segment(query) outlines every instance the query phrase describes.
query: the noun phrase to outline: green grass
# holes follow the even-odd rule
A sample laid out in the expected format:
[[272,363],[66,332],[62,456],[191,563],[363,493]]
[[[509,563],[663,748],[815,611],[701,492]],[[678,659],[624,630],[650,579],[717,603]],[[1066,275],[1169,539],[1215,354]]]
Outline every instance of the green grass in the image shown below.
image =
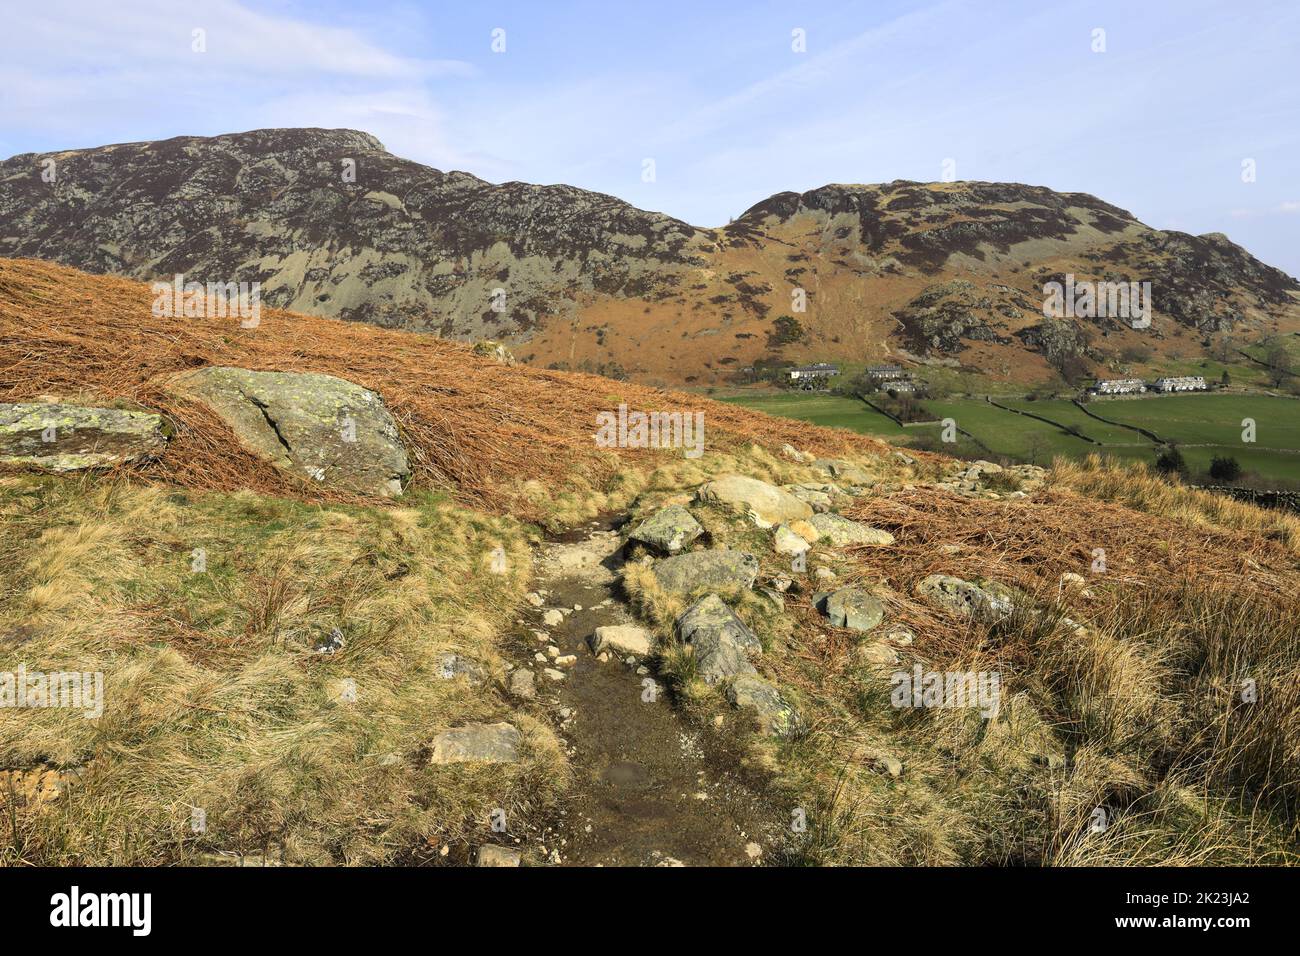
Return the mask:
[[906,431],[890,418],[875,411],[860,400],[819,393],[782,393],[757,396],[731,396],[720,400],[772,415],[806,421],[822,426],[843,428],[860,433],[895,439],[903,437]]

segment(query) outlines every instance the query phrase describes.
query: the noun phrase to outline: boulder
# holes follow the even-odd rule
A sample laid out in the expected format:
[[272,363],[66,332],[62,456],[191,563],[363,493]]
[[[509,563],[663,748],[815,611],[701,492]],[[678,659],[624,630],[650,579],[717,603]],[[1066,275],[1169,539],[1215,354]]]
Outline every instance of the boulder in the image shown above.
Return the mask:
[[751,588],[759,570],[759,561],[748,553],[724,549],[686,553],[659,561],[653,566],[653,573],[660,587],[671,593],[683,595],[705,590],[734,590]]
[[805,553],[809,547],[809,543],[803,538],[786,525],[782,524],[778,527],[774,537],[774,549],[776,553],[786,555],[793,556]]
[[964,616],[998,620],[1010,614],[1013,608],[1013,603],[1008,593],[1001,593],[999,588],[984,586],[949,575],[935,574],[924,578],[917,586],[918,593],[944,608]]
[[801,718],[795,709],[771,683],[753,675],[740,675],[731,681],[726,691],[727,700],[737,708],[751,708],[755,710],[764,733],[772,736],[785,737],[793,735],[802,725]]
[[686,508],[680,505],[671,505],[657,511],[629,535],[630,540],[640,542],[663,554],[676,554],[696,540],[704,530]]
[[228,367],[208,367],[185,372],[171,379],[172,392],[205,403],[232,428],[244,449],[286,471],[344,490],[363,494],[398,496],[411,471],[395,422],[378,395],[351,382],[325,374],[253,371]]
[[653,641],[649,632],[644,628],[634,625],[609,625],[598,627],[588,640],[593,654],[599,654],[604,651],[609,650],[621,656],[633,655],[639,657],[649,656],[653,648]]
[[833,504],[831,495],[827,492],[802,485],[786,485],[782,488],[811,507],[816,512],[824,512],[830,510]]
[[780,523],[809,518],[813,513],[812,507],[783,489],[759,480],[739,475],[726,475],[705,484],[698,489],[697,496],[701,502],[725,504],[735,510],[747,515],[761,527],[771,527]]
[[882,622],[884,614],[884,607],[880,600],[861,588],[850,586],[839,589],[825,599],[825,612],[832,625],[864,632],[872,630]]
[[867,545],[886,546],[894,543],[894,538],[889,532],[873,528],[832,513],[816,514],[808,522],[824,538],[832,545],[839,547],[850,545]]
[[749,652],[762,653],[762,645],[757,637],[716,594],[709,594],[688,608],[677,620],[676,628],[679,638],[693,648],[697,672],[706,683],[715,684],[729,677],[757,673],[748,656]]
[[431,743],[429,760],[431,764],[516,762],[519,758],[519,748],[523,738],[520,731],[509,723],[499,722],[492,724],[475,723],[445,731],[434,737]]
[[166,445],[161,416],[153,413],[59,403],[0,403],[0,464],[38,468],[58,472],[114,466],[161,454]]

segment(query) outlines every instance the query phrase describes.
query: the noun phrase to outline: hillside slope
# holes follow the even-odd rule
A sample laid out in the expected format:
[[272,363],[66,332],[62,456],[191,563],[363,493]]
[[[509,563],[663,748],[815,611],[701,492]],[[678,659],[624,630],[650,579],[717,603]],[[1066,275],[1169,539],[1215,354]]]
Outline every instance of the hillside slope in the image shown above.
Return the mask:
[[[938,360],[1011,381],[1038,381],[1067,362],[1097,370],[1136,343],[1152,347],[1158,358],[1200,354],[1208,336],[1230,330],[1242,336],[1300,329],[1299,283],[1222,237],[1156,231],[1096,197],[1016,184],[978,183],[839,185],[769,197],[722,229],[704,229],[570,186],[494,185],[462,172],[445,173],[391,155],[371,135],[349,130],[291,129],[22,155],[0,162],[0,255],[49,258],[90,271],[154,280],[180,273],[200,281],[260,281],[268,305],[473,341],[487,337],[508,339],[530,365],[612,372],[645,382],[703,385],[725,382],[739,369],[762,360]],[[1151,281],[1154,314],[1151,328],[1137,331],[1115,318],[1044,320],[1042,285],[1067,274],[1099,280]],[[799,322],[785,334],[773,322],[784,314]],[[802,289],[808,309],[798,312],[791,296]]]

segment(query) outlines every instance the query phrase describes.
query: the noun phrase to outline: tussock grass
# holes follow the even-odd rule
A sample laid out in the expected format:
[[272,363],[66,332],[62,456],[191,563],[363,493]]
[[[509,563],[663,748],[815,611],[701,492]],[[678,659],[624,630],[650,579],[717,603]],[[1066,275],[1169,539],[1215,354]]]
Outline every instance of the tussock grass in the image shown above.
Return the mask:
[[[531,572],[526,533],[516,522],[473,513],[431,496],[388,508],[318,505],[254,495],[180,492],[126,482],[12,477],[0,479],[0,582],[0,669],[103,671],[105,713],[96,721],[66,709],[0,709],[0,769],[51,768],[80,775],[59,799],[40,806],[6,797],[0,859],[12,864],[159,864],[197,861],[212,852],[253,853],[274,845],[288,863],[385,863],[482,829],[493,807],[524,816],[550,801],[565,782],[564,758],[549,727],[525,714],[512,714],[497,690],[503,668],[494,643]],[[525,733],[525,758],[516,765],[428,766],[423,749],[437,731],[466,722],[510,719]],[[443,676],[439,658],[449,651],[477,661],[486,677],[482,686]],[[346,642],[335,654],[314,653],[317,644],[336,630]],[[191,806],[206,810],[207,832],[191,833]],[[490,557],[499,547],[507,557],[505,573],[493,573]],[[206,553],[206,572],[191,570],[199,547]],[[21,624],[31,629],[21,644],[9,638]],[[347,681],[355,681],[355,702],[347,701]]]

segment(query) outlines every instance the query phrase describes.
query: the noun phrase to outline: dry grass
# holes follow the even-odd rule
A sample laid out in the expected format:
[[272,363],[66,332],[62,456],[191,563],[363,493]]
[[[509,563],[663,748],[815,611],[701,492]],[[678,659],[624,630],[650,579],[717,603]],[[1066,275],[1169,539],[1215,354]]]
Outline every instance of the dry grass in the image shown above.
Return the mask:
[[[484,827],[492,808],[501,807],[517,819],[537,810],[565,784],[564,759],[547,724],[511,710],[498,691],[503,665],[493,645],[529,580],[530,554],[519,525],[427,498],[396,508],[313,505],[240,493],[180,493],[122,482],[11,477],[0,480],[0,512],[8,532],[0,543],[0,667],[103,672],[105,709],[98,721],[66,709],[0,709],[0,767],[74,771],[80,779],[58,799],[38,806],[3,798],[0,860],[28,864],[160,864],[192,861],[211,851],[256,853],[269,844],[297,863],[371,863],[403,858]],[[468,721],[509,719],[525,731],[526,757],[518,765],[428,767],[422,750],[436,731]],[[442,677],[440,656],[453,651],[482,664],[486,685]],[[345,648],[331,655],[314,653],[315,644],[336,629],[345,637]],[[207,833],[190,833],[191,806],[207,811]],[[489,571],[489,557],[498,546],[508,555],[505,575]],[[193,572],[194,549],[206,550],[207,571]],[[342,691],[355,680],[355,703]]]
[[[703,410],[708,447],[716,451],[754,441],[774,448],[787,441],[821,453],[880,451],[888,446],[863,436],[770,417],[706,399],[587,375],[503,366],[463,345],[431,337],[264,308],[258,329],[241,329],[238,319],[155,318],[148,285],[31,260],[0,260],[0,401],[33,400],[42,395],[75,396],[160,410],[176,425],[167,455],[142,470],[149,477],[197,488],[232,491],[243,488],[268,494],[324,500],[327,492],[281,472],[243,451],[227,428],[204,407],[170,395],[165,385],[172,374],[197,367],[226,364],[251,369],[326,373],[351,380],[380,394],[392,412],[410,449],[416,487],[446,487],[467,503],[532,519],[550,514],[549,497],[601,495],[629,459],[650,464],[681,452],[607,451],[595,445],[596,415],[626,402],[632,410]],[[574,515],[591,509],[573,505]]]

